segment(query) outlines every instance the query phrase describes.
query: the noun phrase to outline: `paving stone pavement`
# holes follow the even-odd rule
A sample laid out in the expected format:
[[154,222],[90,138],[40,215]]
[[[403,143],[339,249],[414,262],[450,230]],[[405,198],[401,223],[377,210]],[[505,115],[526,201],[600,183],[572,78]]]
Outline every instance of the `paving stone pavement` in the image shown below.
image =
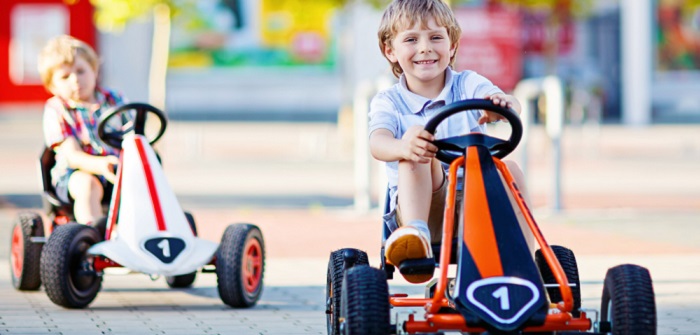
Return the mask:
[[[271,222],[263,220],[259,222],[268,246],[264,291],[258,304],[252,309],[230,309],[218,299],[215,274],[199,274],[193,289],[169,289],[162,278],[155,280],[140,274],[105,274],[102,290],[92,304],[84,310],[67,310],[54,305],[43,292],[18,292],[11,287],[7,270],[0,271],[0,333],[23,334],[298,334],[325,334],[325,280],[328,251],[341,247],[359,247],[367,251],[372,265],[377,266],[377,243],[361,237],[349,236],[332,244],[321,244],[315,248],[296,248],[279,245],[284,236],[289,236],[291,229],[270,229]],[[629,250],[624,244],[598,249],[586,246],[593,243],[580,241],[580,237],[600,236],[601,244],[620,236],[620,231],[612,234],[562,216],[543,220],[540,224],[550,243],[568,246],[576,253],[581,276],[583,308],[599,310],[603,278],[607,269],[618,264],[633,263],[649,268],[653,278],[657,304],[658,334],[700,334],[700,247],[687,246],[668,248],[670,240],[663,238],[645,251]],[[261,217],[298,217],[308,222],[321,221],[335,226],[347,212],[330,210],[320,214],[310,214],[305,210],[286,210],[273,213],[268,210]],[[423,285],[411,285],[399,278],[389,282],[392,292],[403,292],[418,296],[423,294]],[[16,210],[0,210],[1,238],[8,240],[8,223]],[[359,229],[371,231],[372,215],[356,217]],[[0,269],[9,269],[6,249],[0,252]],[[645,238],[629,237],[627,243],[646,244]],[[685,227],[697,222],[680,222],[679,217],[674,217],[676,224]],[[644,229],[655,223],[638,222],[638,229]],[[611,221],[625,222],[611,214]],[[211,218],[222,214],[212,209]],[[697,227],[687,235],[697,235]],[[254,211],[246,215],[257,216]],[[394,311],[407,311],[402,307]]]
[[[367,251],[376,267],[380,236],[379,211],[357,212],[352,208],[353,176],[351,134],[341,125],[318,123],[310,124],[173,122],[159,149],[164,157],[165,172],[184,208],[194,213],[202,237],[217,242],[228,223],[249,222],[259,225],[265,237],[267,256],[264,292],[258,304],[252,309],[229,309],[218,298],[215,274],[200,274],[192,289],[169,289],[163,279],[152,280],[144,275],[107,274],[99,297],[85,310],[66,310],[51,303],[44,292],[17,292],[10,285],[7,258],[9,246],[0,249],[0,334],[326,334],[324,306],[327,258],[330,251],[344,247],[356,247]],[[621,263],[634,263],[650,268],[655,287],[659,334],[700,334],[700,178],[693,178],[700,169],[700,127],[689,125],[628,128],[613,126],[568,129],[564,141],[563,182],[563,212],[550,209],[552,174],[547,141],[541,129],[533,129],[528,144],[528,181],[535,215],[549,243],[567,246],[576,253],[581,277],[584,308],[598,309],[606,269]],[[0,114],[0,215],[0,241],[9,241],[9,228],[18,211],[38,210],[38,183],[34,166],[41,144],[38,115],[10,116]],[[396,279],[391,282],[391,291],[421,295],[424,287]]]

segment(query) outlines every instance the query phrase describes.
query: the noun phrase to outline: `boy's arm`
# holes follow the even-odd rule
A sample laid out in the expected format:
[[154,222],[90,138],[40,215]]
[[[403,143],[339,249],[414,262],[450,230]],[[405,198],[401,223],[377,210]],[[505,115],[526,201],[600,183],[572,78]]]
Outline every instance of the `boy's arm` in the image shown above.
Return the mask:
[[59,145],[55,149],[56,151],[61,153],[67,160],[69,168],[77,169],[97,175],[103,175],[109,182],[114,183],[116,178],[113,167],[119,163],[119,159],[114,156],[94,156],[82,151],[76,139],[72,137],[68,137]]
[[372,156],[381,161],[389,162],[403,160],[408,160],[420,163],[429,163],[435,155],[437,148],[430,142],[434,140],[434,136],[426,131],[420,126],[413,126],[407,130],[402,139],[396,139],[391,131],[387,129],[377,129],[371,133],[369,143]]

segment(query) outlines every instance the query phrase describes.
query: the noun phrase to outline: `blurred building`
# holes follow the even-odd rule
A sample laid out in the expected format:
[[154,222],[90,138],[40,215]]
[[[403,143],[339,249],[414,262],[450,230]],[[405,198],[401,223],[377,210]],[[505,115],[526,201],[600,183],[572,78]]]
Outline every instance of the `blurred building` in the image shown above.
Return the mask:
[[[167,86],[166,108],[172,117],[222,119],[300,119],[335,120],[342,106],[351,104],[356,85],[388,75],[388,66],[378,49],[376,33],[381,13],[365,5],[354,4],[342,9],[335,7],[333,0],[305,2],[286,0],[200,0],[173,19]],[[569,85],[570,122],[605,122],[638,125],[671,122],[700,122],[700,97],[695,93],[700,83],[700,11],[693,1],[651,0],[593,0],[593,6],[583,14],[560,21],[556,32],[546,25],[551,14],[487,8],[488,1],[475,1],[454,8],[465,32],[459,50],[458,69],[469,68],[482,73],[508,91],[521,79],[556,74]],[[37,45],[51,34],[70,33],[96,44],[103,59],[102,78],[105,85],[121,89],[133,101],[146,101],[148,97],[148,75],[153,27],[149,19],[132,21],[122,32],[96,33],[89,20],[89,1],[79,1],[70,7],[60,0],[2,0],[0,4],[0,60],[5,66],[0,72],[0,105],[22,102],[36,102],[46,97],[32,79]],[[554,58],[548,43],[552,38],[556,43]]]
[[97,33],[92,21],[93,9],[88,1],[81,1],[72,6],[67,6],[63,0],[2,0],[0,4],[0,104],[4,110],[18,108],[43,102],[49,96],[42,84],[37,70],[38,54],[46,41],[55,36],[63,34],[70,34],[85,41],[95,47]]

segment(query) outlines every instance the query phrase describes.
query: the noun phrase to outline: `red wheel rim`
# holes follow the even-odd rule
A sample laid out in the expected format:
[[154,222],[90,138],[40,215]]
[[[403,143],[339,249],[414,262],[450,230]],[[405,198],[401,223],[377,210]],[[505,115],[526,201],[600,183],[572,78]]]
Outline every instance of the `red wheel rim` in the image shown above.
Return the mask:
[[246,242],[244,249],[242,275],[244,290],[249,293],[253,293],[257,291],[262,276],[263,264],[262,248],[259,241],[254,238],[252,238]]
[[24,240],[21,227],[20,225],[15,225],[13,231],[12,237],[11,254],[11,264],[13,272],[13,277],[20,277],[23,267]]

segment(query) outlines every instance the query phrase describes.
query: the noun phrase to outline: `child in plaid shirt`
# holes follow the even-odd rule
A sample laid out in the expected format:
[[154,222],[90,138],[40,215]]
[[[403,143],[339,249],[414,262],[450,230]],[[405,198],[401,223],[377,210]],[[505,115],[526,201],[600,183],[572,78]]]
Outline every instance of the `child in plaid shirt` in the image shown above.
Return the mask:
[[99,60],[95,51],[84,42],[69,36],[63,35],[49,41],[39,55],[39,71],[45,88],[53,95],[45,104],[43,120],[43,129],[46,145],[56,151],[56,164],[51,172],[53,185],[60,200],[67,203],[73,203],[75,220],[83,224],[94,223],[103,216],[102,199],[108,192],[115,180],[115,166],[119,163],[118,150],[103,143],[97,136],[97,127],[100,117],[107,109],[124,103],[124,98],[115,92],[99,88],[97,84]]

